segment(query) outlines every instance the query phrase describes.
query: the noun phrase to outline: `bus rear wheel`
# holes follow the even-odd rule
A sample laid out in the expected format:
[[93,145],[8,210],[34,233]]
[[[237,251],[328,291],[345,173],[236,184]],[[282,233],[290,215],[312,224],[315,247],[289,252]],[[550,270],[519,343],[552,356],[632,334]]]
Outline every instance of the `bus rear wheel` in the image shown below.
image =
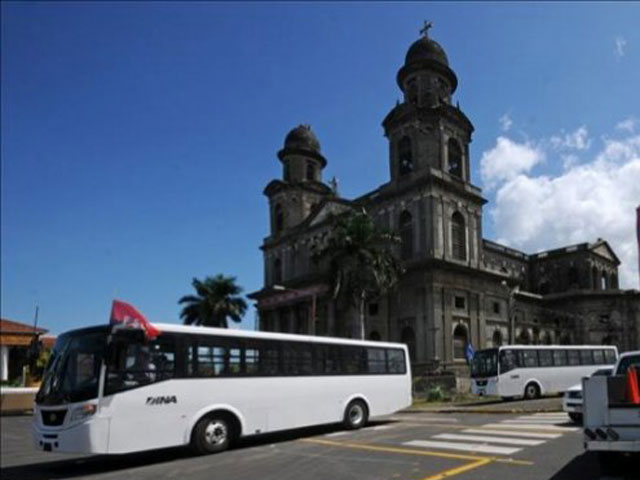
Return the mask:
[[532,382],[528,384],[527,384],[524,391],[524,398],[527,399],[532,399],[539,398],[540,396],[540,390],[537,384]]
[[578,424],[582,423],[582,418],[583,420],[582,413],[574,412],[569,412],[568,415],[573,422]]
[[193,431],[191,443],[192,450],[201,455],[216,453],[226,450],[230,444],[234,434],[232,423],[224,416],[219,415],[214,415],[205,417],[198,421]]
[[354,400],[349,403],[345,410],[343,423],[346,428],[352,430],[361,428],[366,424],[368,417],[368,411],[364,402],[360,400]]

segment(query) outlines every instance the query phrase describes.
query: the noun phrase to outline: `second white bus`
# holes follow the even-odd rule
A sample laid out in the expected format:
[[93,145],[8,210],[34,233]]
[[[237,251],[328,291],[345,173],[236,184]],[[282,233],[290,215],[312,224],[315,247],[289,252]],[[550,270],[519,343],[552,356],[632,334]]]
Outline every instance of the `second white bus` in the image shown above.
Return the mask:
[[536,398],[542,395],[559,394],[581,381],[582,377],[589,376],[600,368],[614,364],[618,356],[617,348],[613,346],[541,346],[510,345],[476,351],[471,362],[471,386],[473,394],[499,396],[505,398],[519,397]]
[[140,332],[127,330],[112,331],[109,326],[88,328],[65,333],[58,339],[36,399],[33,429],[36,446],[45,451],[117,454],[189,444],[198,453],[214,453],[225,449],[235,440],[242,436],[341,421],[348,428],[361,428],[370,417],[393,413],[411,404],[411,375],[407,346],[399,344],[163,324],[156,324],[162,333],[153,341],[147,343]]

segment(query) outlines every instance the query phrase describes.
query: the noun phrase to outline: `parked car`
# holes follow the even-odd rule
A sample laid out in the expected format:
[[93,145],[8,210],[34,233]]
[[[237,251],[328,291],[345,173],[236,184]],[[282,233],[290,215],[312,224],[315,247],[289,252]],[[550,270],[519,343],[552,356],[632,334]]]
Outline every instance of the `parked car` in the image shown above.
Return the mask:
[[[583,402],[582,383],[574,385],[565,392],[563,398],[563,410],[568,413],[568,415],[573,422],[578,423],[582,423],[583,411]],[[597,370],[592,376],[610,376],[613,371],[613,367],[606,367]]]

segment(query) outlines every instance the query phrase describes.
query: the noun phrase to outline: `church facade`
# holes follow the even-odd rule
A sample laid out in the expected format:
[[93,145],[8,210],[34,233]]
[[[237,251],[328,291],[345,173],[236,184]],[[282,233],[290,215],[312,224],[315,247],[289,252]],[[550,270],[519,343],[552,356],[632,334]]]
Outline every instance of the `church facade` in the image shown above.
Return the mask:
[[335,182],[324,183],[323,170],[327,164],[319,142],[309,126],[302,125],[289,132],[277,156],[282,165],[282,178],[272,180],[263,191],[269,202],[270,230],[261,247],[264,257],[264,288],[248,296],[257,302],[260,330],[335,336],[353,336],[357,312],[333,300],[326,266],[313,263],[310,252],[330,235],[332,216],[365,209],[379,227],[396,231],[402,239],[395,251],[405,270],[396,288],[367,303],[365,327],[368,339],[407,342],[415,369],[464,369],[466,344],[478,349],[504,344],[616,344],[621,351],[640,347],[640,291],[618,289],[618,258],[605,240],[581,243],[530,255],[483,238],[482,229],[484,199],[480,189],[471,183],[469,145],[475,128],[462,110],[451,101],[459,82],[442,47],[425,33],[411,45],[396,80],[404,97],[381,122],[389,145],[389,181],[356,199],[346,199],[339,196]]

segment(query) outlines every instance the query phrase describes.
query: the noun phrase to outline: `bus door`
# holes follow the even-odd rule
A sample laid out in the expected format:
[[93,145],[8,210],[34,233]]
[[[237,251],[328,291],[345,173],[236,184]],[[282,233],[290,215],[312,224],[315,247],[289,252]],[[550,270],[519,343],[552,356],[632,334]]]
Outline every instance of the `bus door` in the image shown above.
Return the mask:
[[104,414],[110,417],[109,453],[115,453],[134,450],[143,450],[181,444],[187,421],[184,410],[184,399],[177,390],[178,385],[170,379],[174,378],[176,370],[176,346],[173,337],[164,335],[151,342],[119,342],[110,346],[107,361],[104,395],[101,401],[101,408]]
[[522,394],[523,388],[522,384],[523,380],[521,377],[519,368],[517,351],[510,349],[502,349],[499,353],[499,369],[498,391],[500,396],[516,396]]

